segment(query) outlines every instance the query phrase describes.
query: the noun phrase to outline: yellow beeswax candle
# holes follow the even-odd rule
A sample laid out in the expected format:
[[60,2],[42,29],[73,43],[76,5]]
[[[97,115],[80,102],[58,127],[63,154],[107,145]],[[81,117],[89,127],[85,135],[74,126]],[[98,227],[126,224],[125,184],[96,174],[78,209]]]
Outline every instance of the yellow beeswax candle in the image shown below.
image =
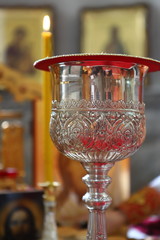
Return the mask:
[[[51,111],[51,91],[50,76],[49,72],[43,72],[43,80],[42,84],[43,98],[43,112],[44,120],[43,124],[44,130],[43,146],[41,147],[44,147],[44,172],[45,180],[48,181],[52,182],[54,178],[53,175],[53,144],[50,137],[49,132],[50,113]],[[42,41],[42,45],[43,57],[48,57],[52,55],[52,50],[53,52],[52,45],[52,34],[50,31],[50,20],[49,16],[45,15],[43,20],[43,24]]]

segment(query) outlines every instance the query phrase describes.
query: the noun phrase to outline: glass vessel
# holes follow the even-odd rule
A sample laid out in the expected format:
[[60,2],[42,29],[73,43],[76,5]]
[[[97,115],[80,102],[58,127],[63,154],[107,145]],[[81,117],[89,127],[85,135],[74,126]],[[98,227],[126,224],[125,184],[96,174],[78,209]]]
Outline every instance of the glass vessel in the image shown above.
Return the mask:
[[82,179],[88,187],[88,192],[84,195],[83,200],[89,211],[89,215],[87,240],[107,240],[105,211],[111,203],[111,199],[106,190],[111,181],[108,175],[109,170],[114,166],[115,162],[128,157],[135,153],[143,143],[146,134],[145,117],[145,107],[143,101],[143,81],[148,70],[151,71],[156,71],[160,70],[160,62],[151,59],[141,58],[123,55],[95,54],[77,54],[73,55],[67,55],[48,58],[36,62],[34,67],[44,70],[50,70],[52,78],[52,108],[50,124],[50,134],[53,141],[57,147],[62,153],[71,158],[79,161],[87,171],[87,175]]

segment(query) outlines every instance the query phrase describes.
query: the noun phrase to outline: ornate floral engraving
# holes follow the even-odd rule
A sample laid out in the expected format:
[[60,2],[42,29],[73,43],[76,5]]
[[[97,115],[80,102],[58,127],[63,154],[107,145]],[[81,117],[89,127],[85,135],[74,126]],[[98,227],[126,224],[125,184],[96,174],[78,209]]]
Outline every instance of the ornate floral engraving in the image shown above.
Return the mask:
[[56,100],[55,99],[52,103],[52,110],[63,109],[79,109],[93,109],[97,110],[97,111],[101,109],[105,109],[105,110],[109,108],[110,110],[115,109],[122,109],[126,110],[131,109],[136,111],[137,110],[143,113],[144,113],[145,104],[143,103],[131,101],[130,102],[126,102],[122,100],[116,101],[107,100],[103,101],[97,100],[92,102],[84,99],[78,101],[73,99],[71,100],[63,100],[60,102],[59,102]]
[[50,131],[53,141],[61,151],[70,157],[83,162],[103,162],[120,160],[134,153],[141,145],[145,136],[145,126],[144,103],[126,102],[122,101],[113,102],[109,100],[105,101],[106,102],[100,101],[91,102],[84,100],[77,101],[73,100],[69,100],[71,101],[53,102],[50,126]]

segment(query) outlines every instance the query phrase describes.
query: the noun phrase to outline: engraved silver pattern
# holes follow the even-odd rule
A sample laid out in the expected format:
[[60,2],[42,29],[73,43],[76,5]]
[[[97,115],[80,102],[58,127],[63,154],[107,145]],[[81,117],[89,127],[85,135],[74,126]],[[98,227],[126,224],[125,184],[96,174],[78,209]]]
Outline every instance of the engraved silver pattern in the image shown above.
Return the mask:
[[50,131],[52,139],[60,151],[72,158],[84,162],[98,162],[115,161],[120,160],[131,155],[141,146],[144,139],[146,130],[145,125],[144,104],[142,103],[130,101],[126,103],[122,100],[115,102],[109,100],[92,102],[84,100],[77,101],[73,100],[58,102],[54,101],[52,105],[52,113],[50,125]]

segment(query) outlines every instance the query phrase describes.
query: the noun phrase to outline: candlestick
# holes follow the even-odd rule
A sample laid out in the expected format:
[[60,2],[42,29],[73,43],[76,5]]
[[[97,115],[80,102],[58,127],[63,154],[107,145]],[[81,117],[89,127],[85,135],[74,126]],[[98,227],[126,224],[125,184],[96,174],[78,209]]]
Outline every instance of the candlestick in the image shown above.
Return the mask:
[[[42,89],[43,91],[43,107],[44,125],[43,123],[44,131],[44,136],[43,140],[44,152],[43,151],[44,157],[44,170],[45,180],[52,182],[53,180],[53,145],[50,138],[49,131],[50,112],[51,110],[51,92],[50,79],[50,75],[48,72],[44,72],[43,75]],[[50,20],[49,16],[45,16],[43,20],[42,45],[43,55],[43,57],[48,57],[52,55],[52,33],[49,31],[50,27]]]
[[44,196],[43,194],[45,210],[44,223],[43,233],[42,240],[57,240],[57,229],[55,217],[55,209],[56,205],[55,198],[57,186],[58,188],[60,184],[57,182],[45,182],[38,185],[44,189]]

